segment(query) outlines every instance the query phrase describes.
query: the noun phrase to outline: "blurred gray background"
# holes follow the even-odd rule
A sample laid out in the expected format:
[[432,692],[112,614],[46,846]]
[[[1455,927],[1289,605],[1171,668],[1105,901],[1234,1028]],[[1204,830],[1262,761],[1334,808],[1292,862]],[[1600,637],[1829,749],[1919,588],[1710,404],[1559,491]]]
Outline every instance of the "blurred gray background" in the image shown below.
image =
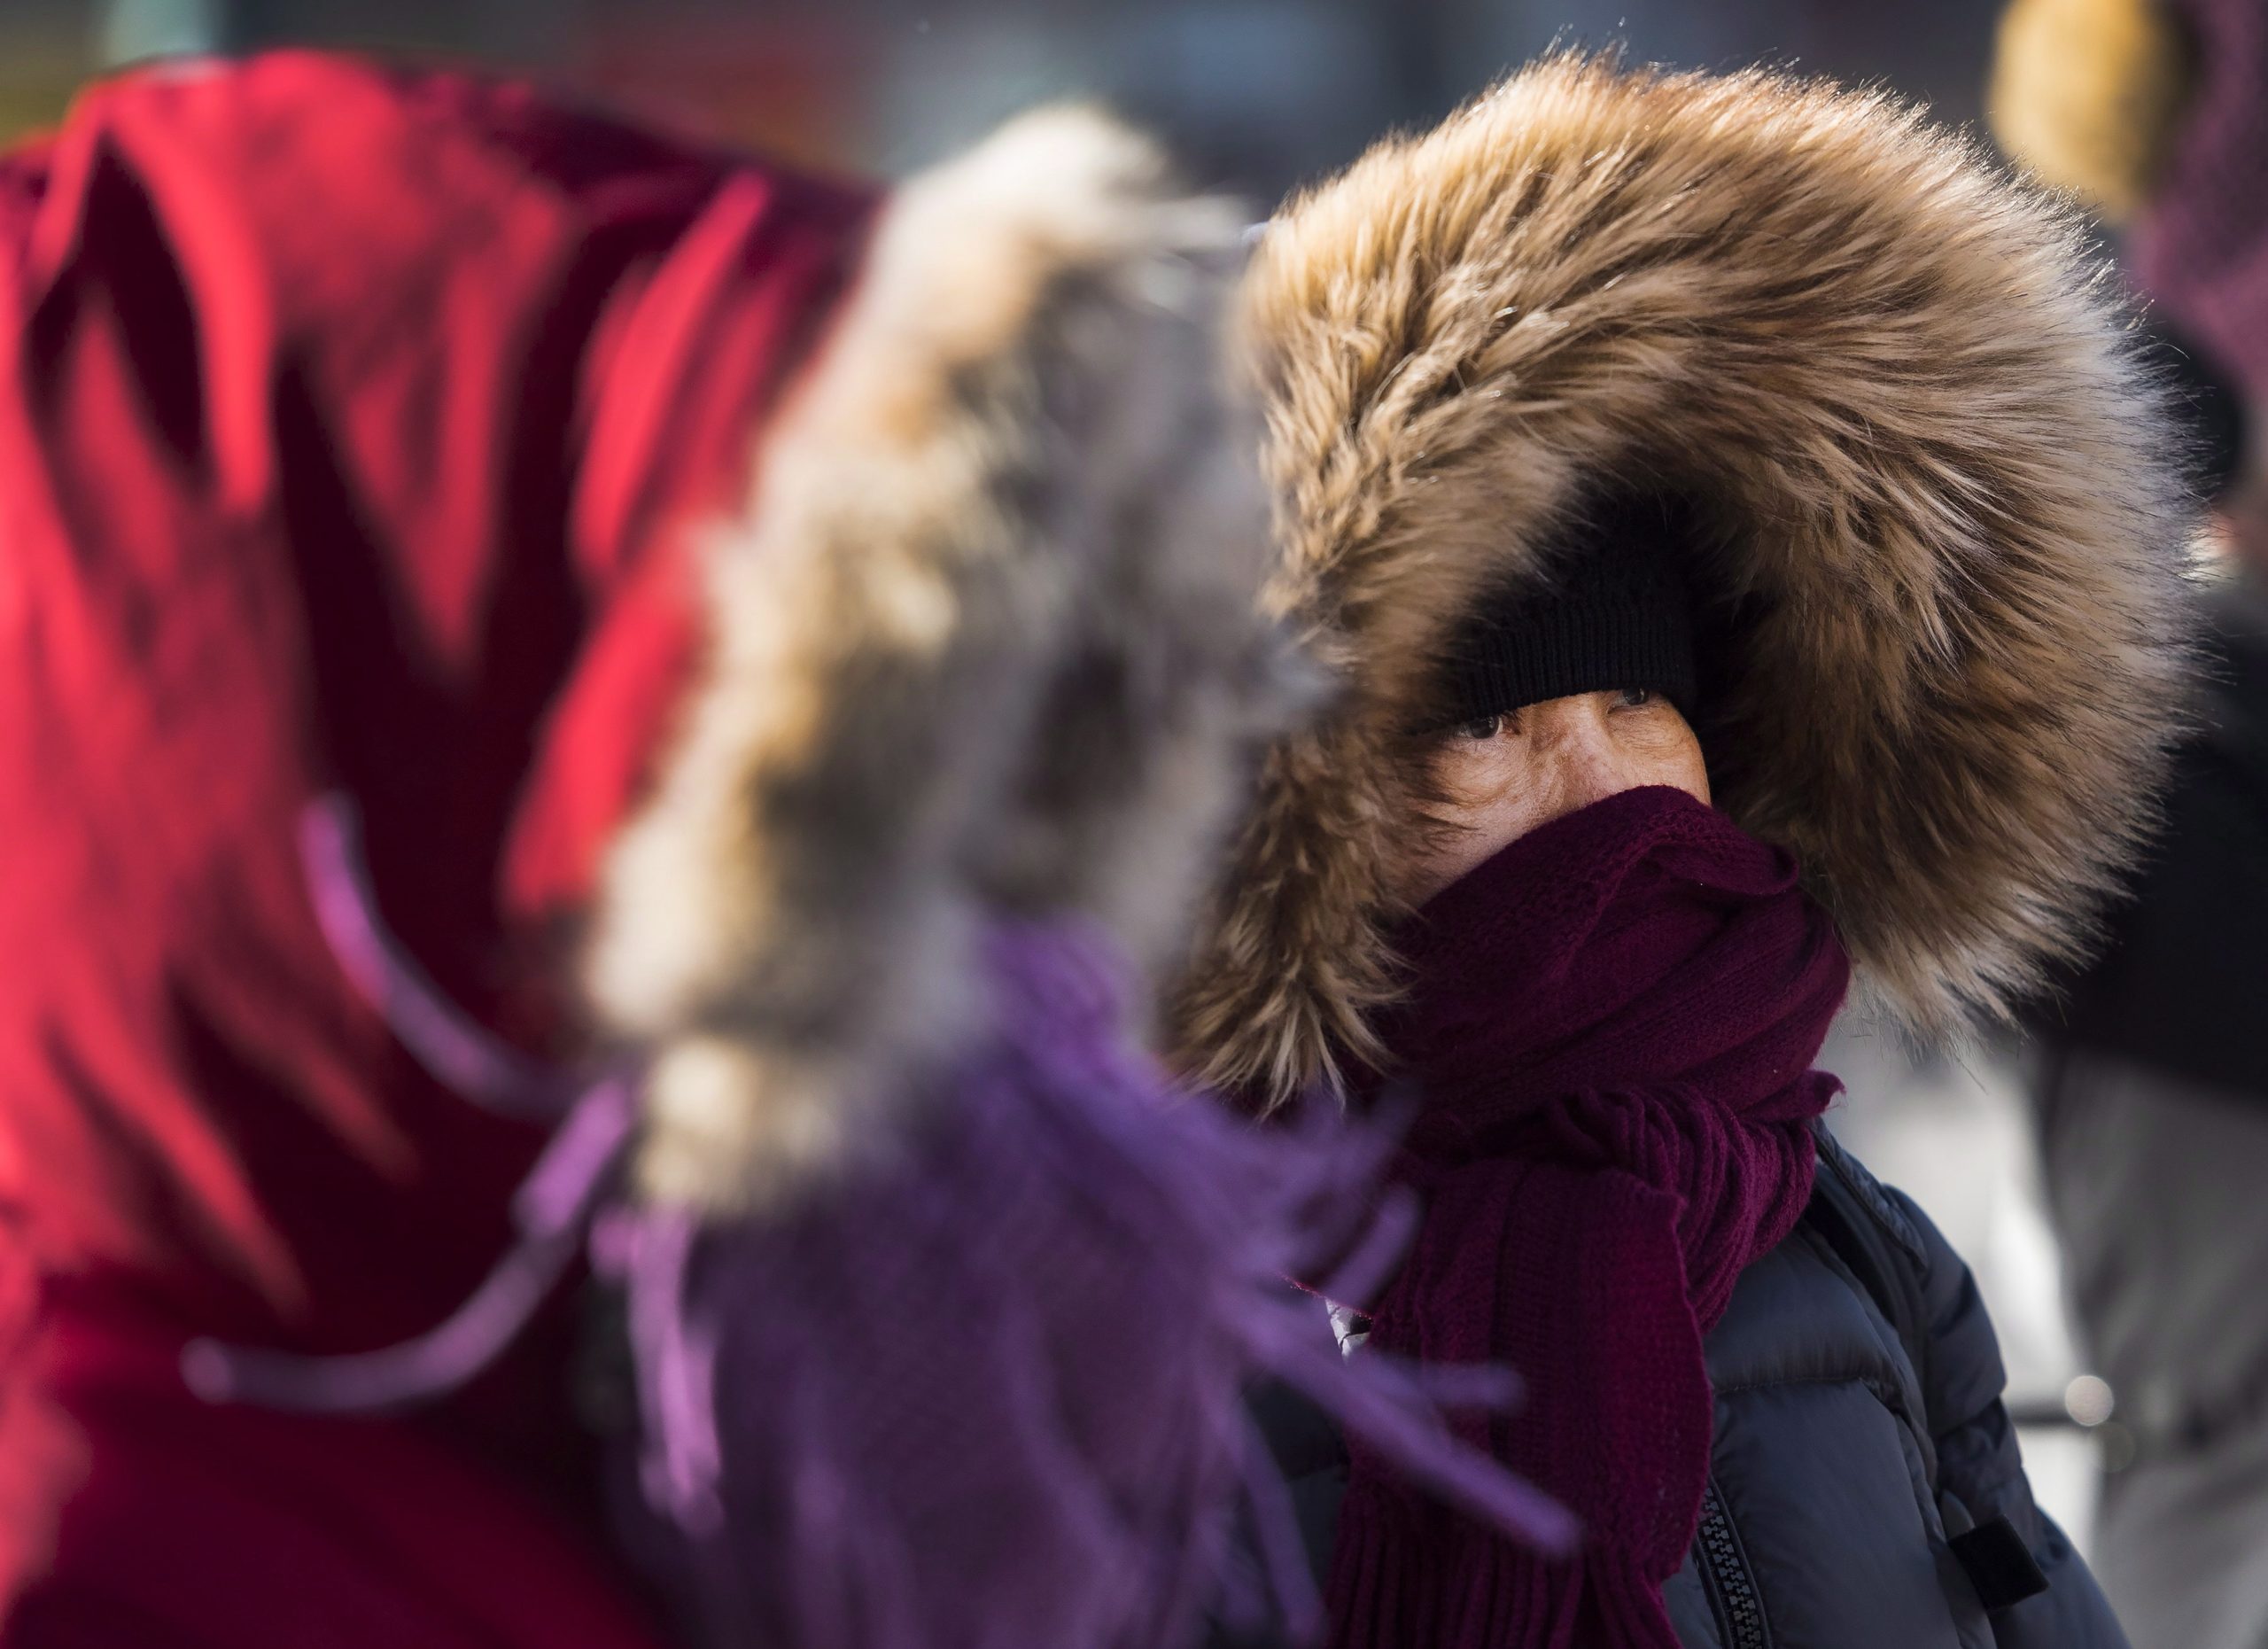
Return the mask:
[[470,58],[531,70],[737,141],[760,143],[821,163],[895,171],[970,136],[1007,112],[1052,94],[1095,94],[1167,132],[1200,177],[1271,198],[1301,178],[1334,167],[1388,126],[1431,121],[1517,62],[1559,40],[1594,44],[1621,41],[1640,58],[1709,67],[1765,60],[1899,88],[1963,121],[1977,114],[1993,8],[1977,0],[1915,0],[1894,8],[1815,0],[1154,0],[1139,4],[1040,0],[0,0],[0,136],[52,120],[82,80],[106,67],[158,54],[302,43]]

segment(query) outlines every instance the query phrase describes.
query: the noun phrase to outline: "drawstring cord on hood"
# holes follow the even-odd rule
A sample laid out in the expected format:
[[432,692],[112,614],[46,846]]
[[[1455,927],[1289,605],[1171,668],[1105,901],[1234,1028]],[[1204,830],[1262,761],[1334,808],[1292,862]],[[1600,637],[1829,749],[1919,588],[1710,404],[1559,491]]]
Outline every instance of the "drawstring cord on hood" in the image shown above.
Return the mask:
[[307,807],[299,833],[301,858],[319,926],[342,969],[417,1061],[438,1082],[487,1111],[552,1124],[563,1119],[586,1086],[571,1074],[540,1065],[481,1029],[451,1004],[415,960],[392,939],[379,920],[363,855],[359,815],[350,800],[334,793]]
[[340,966],[420,1064],[443,1085],[485,1109],[520,1119],[555,1123],[555,1132],[513,1198],[517,1241],[457,1311],[425,1334],[377,1351],[333,1357],[303,1357],[196,1339],[182,1352],[182,1376],[206,1401],[242,1403],[284,1412],[366,1414],[395,1411],[438,1399],[478,1376],[513,1342],[571,1264],[600,1207],[613,1188],[636,1118],[636,1070],[625,1065],[590,1077],[546,1069],[484,1031],[449,1002],[380,922],[360,847],[359,817],[350,800],[334,794],[312,804],[301,821],[300,852],[317,920]]

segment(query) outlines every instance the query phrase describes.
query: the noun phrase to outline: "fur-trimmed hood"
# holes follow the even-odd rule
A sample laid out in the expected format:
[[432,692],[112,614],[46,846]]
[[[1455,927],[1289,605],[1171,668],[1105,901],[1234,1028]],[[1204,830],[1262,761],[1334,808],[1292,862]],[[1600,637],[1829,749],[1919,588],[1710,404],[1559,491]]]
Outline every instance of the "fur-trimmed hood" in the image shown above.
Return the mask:
[[1280,555],[1269,603],[1345,681],[1332,713],[1274,748],[1177,1006],[1184,1060],[1208,1081],[1270,1101],[1375,1053],[1367,1015],[1395,989],[1388,858],[1414,804],[1396,753],[1446,634],[1485,586],[1532,578],[1554,527],[1594,487],[1666,488],[1695,500],[1720,548],[1689,571],[1713,623],[1732,637],[1702,733],[1719,801],[1747,828],[1798,852],[1877,1000],[1926,1033],[2004,1007],[2047,958],[2070,952],[2148,822],[2153,782],[2181,702],[2178,553],[2183,512],[2158,398],[2129,351],[2125,320],[2064,212],[1994,175],[1968,144],[1888,98],[1770,75],[1681,76],[1564,55],[1526,69],[1424,136],[1391,139],[1286,207],[1264,237],[1246,285],[1245,318],[1261,361]]
[[1223,371],[1220,321],[1242,265],[1243,213],[1177,188],[1151,145],[1096,115],[1062,109],[1024,118],[968,155],[906,185],[886,206],[856,291],[806,385],[765,441],[750,516],[711,546],[709,671],[652,802],[615,850],[589,976],[613,1029],[652,1053],[642,1179],[651,1194],[718,1210],[773,1198],[863,1138],[889,1137],[872,1111],[984,1018],[971,992],[973,929],[988,914],[1084,913],[1151,963],[1178,956],[1234,793],[1230,774],[1278,728],[1290,672],[1256,599],[1267,566],[1264,501],[1251,463],[1258,440]]

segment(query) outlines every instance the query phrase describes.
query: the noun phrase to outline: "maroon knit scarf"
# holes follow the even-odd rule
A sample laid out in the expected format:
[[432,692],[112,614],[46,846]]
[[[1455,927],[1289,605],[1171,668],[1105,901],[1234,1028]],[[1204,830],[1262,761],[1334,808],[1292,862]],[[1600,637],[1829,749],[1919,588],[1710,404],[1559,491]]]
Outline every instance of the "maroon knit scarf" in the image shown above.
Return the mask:
[[1531,832],[1435,898],[1404,936],[1415,987],[1386,1031],[1423,1105],[1405,1158],[1427,1210],[1409,1261],[1373,1312],[1372,1347],[1429,1362],[1500,1361],[1523,1376],[1527,1396],[1515,1416],[1469,1421],[1469,1435],[1579,1513],[1586,1540],[1574,1558],[1552,1560],[1481,1531],[1396,1481],[1375,1457],[1356,1450],[1329,1583],[1338,1649],[1676,1649],[1660,1593],[1693,1540],[1709,1466],[1713,1399],[1701,1350],[1742,1270],[1788,1234],[1809,1196],[1815,1160],[1808,1127],[1839,1086],[1810,1067],[1847,984],[1848,965],[1826,914],[1800,891],[1793,861],[1680,791],[1651,787],[1612,797]]

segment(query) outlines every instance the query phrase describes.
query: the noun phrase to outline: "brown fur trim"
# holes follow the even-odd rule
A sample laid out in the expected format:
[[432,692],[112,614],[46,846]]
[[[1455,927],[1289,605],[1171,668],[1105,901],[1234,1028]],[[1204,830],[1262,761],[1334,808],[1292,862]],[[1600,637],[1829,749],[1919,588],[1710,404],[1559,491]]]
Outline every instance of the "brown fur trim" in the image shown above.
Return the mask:
[[1998,179],[1969,145],[1885,97],[1765,74],[1669,75],[1566,55],[1529,67],[1424,136],[1391,139],[1288,207],[1265,237],[1247,284],[1247,320],[1263,360],[1267,473],[1277,494],[1281,557],[1270,603],[1348,682],[1332,717],[1277,747],[1176,1008],[1183,1056],[1208,1081],[1270,1101],[1374,1051],[1367,1016],[1395,988],[1386,866],[1413,808],[1396,743],[1445,635],[1483,584],[1534,576],[1538,544],[1588,486],[1658,486],[1695,497],[1727,548],[1693,577],[1739,640],[1705,736],[1719,800],[1749,828],[1797,851],[1876,996],[1924,1033],[2004,1008],[2047,957],[2068,954],[2137,838],[2180,696],[2177,498],[2166,424],[2071,221],[2048,200]]
[[652,805],[617,846],[591,969],[593,994],[615,1028],[654,1050],[641,1175],[648,1193],[715,1212],[761,1204],[890,1131],[876,1114],[922,1062],[946,1056],[982,1015],[969,1000],[971,932],[989,914],[1087,911],[1144,953],[1184,945],[1209,835],[1225,824],[1237,744],[1273,735],[1274,644],[1254,600],[1267,564],[1263,504],[1250,463],[1257,436],[1220,387],[1218,318],[1241,263],[1239,214],[1177,191],[1150,146],[1097,115],[1062,110],[1025,118],[967,157],[906,186],[888,207],[850,308],[765,451],[752,519],[715,546],[711,673]]

